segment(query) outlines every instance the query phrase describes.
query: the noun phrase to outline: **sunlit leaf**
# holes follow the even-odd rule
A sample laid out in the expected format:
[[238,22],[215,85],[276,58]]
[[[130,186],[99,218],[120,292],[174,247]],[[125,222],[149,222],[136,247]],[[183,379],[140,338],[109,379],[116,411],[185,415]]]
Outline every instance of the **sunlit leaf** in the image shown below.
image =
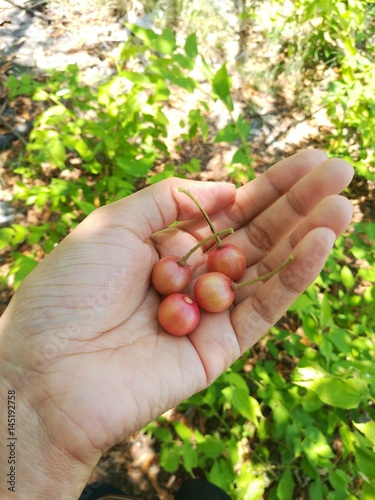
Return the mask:
[[375,422],[373,421],[368,421],[370,422],[362,423],[357,423],[353,422],[354,426],[364,434],[367,439],[371,442],[375,451]]
[[197,42],[197,37],[195,33],[193,33],[187,37],[184,47],[185,52],[187,56],[193,59],[197,57],[198,53]]
[[343,266],[341,269],[340,274],[341,280],[343,284],[347,290],[351,288],[354,284],[355,280],[352,272],[348,266]]
[[227,69],[224,63],[214,76],[212,83],[213,89],[217,95],[226,105],[231,112],[234,108],[230,92],[231,84]]

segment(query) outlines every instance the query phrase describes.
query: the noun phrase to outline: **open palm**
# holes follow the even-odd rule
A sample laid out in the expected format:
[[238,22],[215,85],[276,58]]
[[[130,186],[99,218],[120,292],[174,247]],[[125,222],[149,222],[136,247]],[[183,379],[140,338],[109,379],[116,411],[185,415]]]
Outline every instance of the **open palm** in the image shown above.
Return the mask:
[[[353,170],[345,161],[335,159],[327,160],[322,152],[310,150],[283,161],[255,180],[237,190],[230,184],[169,179],[94,212],[69,235],[25,280],[15,295],[3,318],[8,330],[2,339],[2,347],[14,364],[22,367],[25,383],[34,388],[28,396],[49,437],[61,448],[79,460],[86,461],[90,453],[102,452],[168,409],[210,384],[247,349],[264,335],[320,272],[335,239],[348,225],[352,213],[350,202],[338,195],[350,182]],[[233,309],[217,314],[202,313],[199,327],[188,337],[172,337],[161,329],[156,318],[161,298],[150,285],[151,268],[159,258],[168,255],[182,255],[210,232],[207,225],[189,198],[176,190],[180,185],[191,190],[211,215],[218,230],[233,227],[236,231],[225,240],[237,244],[245,251],[248,266],[244,280],[259,276],[276,267],[293,251],[295,259],[288,268],[269,280],[240,290]],[[205,272],[206,252],[198,251],[190,259],[194,276]],[[176,219],[183,221],[180,225],[167,228]]]

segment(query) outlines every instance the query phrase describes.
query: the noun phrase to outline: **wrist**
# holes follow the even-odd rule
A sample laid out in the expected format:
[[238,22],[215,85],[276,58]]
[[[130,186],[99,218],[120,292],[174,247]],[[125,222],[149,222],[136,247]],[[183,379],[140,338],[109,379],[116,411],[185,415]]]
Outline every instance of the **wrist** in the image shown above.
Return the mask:
[[43,416],[43,404],[42,391],[38,383],[37,373],[30,373],[20,365],[19,360],[10,362],[5,356],[10,351],[5,348],[7,343],[4,338],[7,334],[1,328],[5,324],[0,322],[0,343],[2,355],[0,362],[0,406],[1,410],[0,421],[0,498],[7,499],[40,498],[41,500],[49,498],[78,498],[100,456],[99,452],[86,453],[85,456],[75,456],[64,447],[58,435],[51,431],[50,421],[47,425]]

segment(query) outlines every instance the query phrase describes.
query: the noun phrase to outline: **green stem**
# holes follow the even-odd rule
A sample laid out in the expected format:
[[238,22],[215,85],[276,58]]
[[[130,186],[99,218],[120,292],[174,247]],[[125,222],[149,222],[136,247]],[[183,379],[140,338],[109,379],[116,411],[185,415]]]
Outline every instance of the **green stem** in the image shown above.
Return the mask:
[[252,280],[240,283],[233,283],[234,288],[237,289],[241,288],[248,285],[253,284],[257,282],[262,281],[271,277],[278,273],[285,268],[294,260],[295,257],[292,253],[285,262],[272,271],[266,274]]
[[216,232],[212,222],[204,208],[202,206],[194,196],[188,190],[181,187],[180,188],[179,186],[178,191],[183,193],[187,195],[192,200],[202,213],[212,232],[215,236],[217,247],[221,247],[222,246],[222,242],[220,238],[219,233]]
[[219,233],[214,233],[211,235],[207,237],[202,240],[189,251],[189,252],[179,259],[178,263],[183,266],[186,265],[186,262],[189,257],[198,249],[203,245],[209,241],[214,238],[217,238],[219,235],[222,236],[229,234],[233,234],[234,232],[233,228],[229,228],[218,232]]

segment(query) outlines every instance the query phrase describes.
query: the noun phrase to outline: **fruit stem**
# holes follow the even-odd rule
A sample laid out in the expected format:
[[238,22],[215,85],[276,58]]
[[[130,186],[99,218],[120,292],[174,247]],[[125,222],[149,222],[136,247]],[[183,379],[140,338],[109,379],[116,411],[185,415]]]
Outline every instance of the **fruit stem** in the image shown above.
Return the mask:
[[220,238],[219,233],[216,232],[212,222],[207,213],[200,203],[198,201],[191,193],[191,192],[184,188],[180,187],[179,186],[178,191],[183,193],[187,195],[192,200],[202,213],[212,232],[215,237],[216,241],[216,245],[220,248],[223,244]]
[[233,283],[233,288],[238,289],[248,285],[253,284],[257,282],[262,281],[271,277],[278,273],[285,268],[294,260],[295,256],[294,254],[291,254],[286,261],[285,260],[282,264],[272,271],[268,273],[252,280],[240,283]]
[[223,230],[216,233],[216,232],[200,241],[199,243],[192,248],[189,252],[179,259],[178,263],[183,266],[186,265],[186,262],[189,257],[198,249],[203,245],[209,241],[214,238],[217,238],[219,235],[222,236],[229,234],[233,234],[234,232],[233,228]]

